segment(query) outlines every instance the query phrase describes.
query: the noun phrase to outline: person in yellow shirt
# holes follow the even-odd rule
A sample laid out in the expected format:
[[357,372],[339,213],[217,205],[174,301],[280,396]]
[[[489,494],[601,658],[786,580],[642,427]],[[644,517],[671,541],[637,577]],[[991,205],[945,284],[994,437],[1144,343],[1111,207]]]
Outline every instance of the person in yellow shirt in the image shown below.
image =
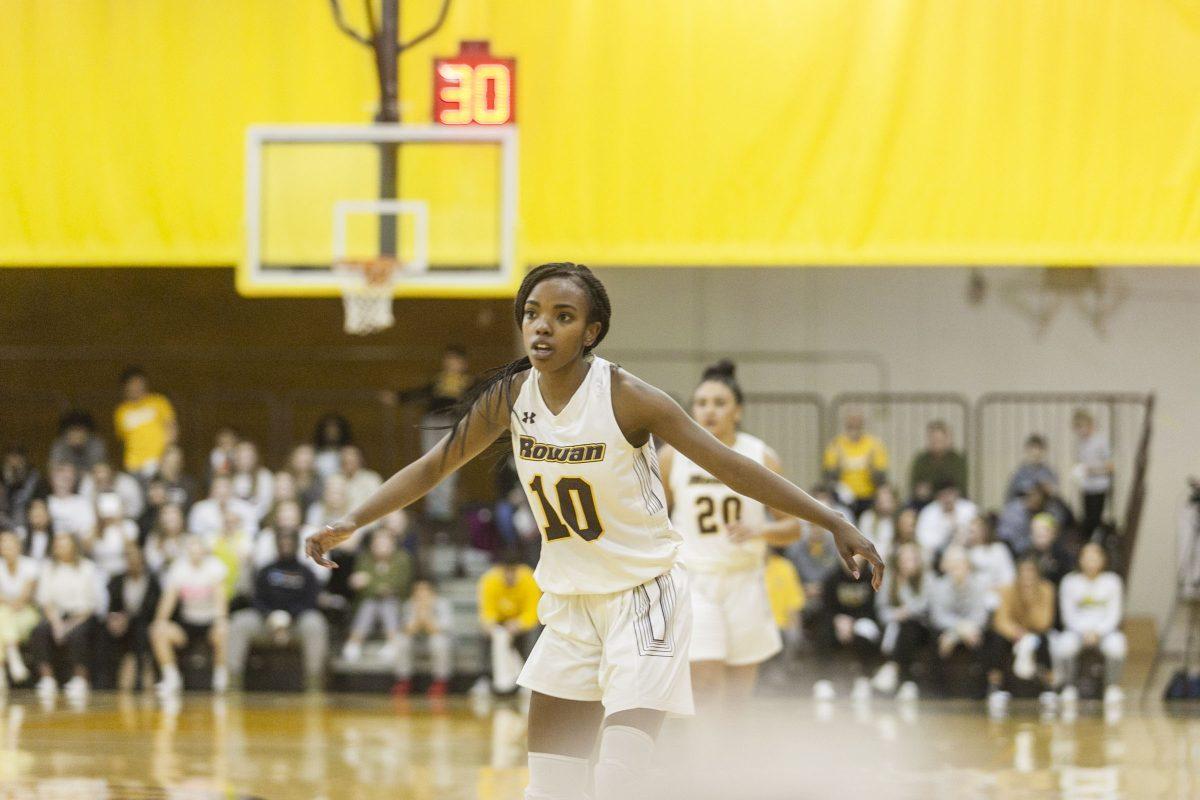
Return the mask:
[[856,518],[871,505],[877,488],[887,482],[888,451],[881,440],[865,432],[865,417],[861,411],[850,411],[844,418],[843,431],[830,442],[825,451],[822,466],[826,480],[837,483],[854,497],[850,507]]
[[175,411],[168,399],[161,394],[149,392],[146,374],[139,367],[132,367],[125,370],[121,378],[124,400],[116,409],[114,417],[114,430],[124,446],[124,466],[128,472],[150,477],[154,474],[165,449],[175,442],[177,432]]
[[772,548],[767,555],[765,567],[765,580],[769,604],[785,645],[785,652],[795,652],[800,636],[799,615],[805,604],[805,595],[795,565],[776,548]]
[[521,562],[513,551],[502,554],[497,564],[481,576],[479,584],[479,612],[482,625],[490,637],[490,652],[493,690],[501,695],[515,691],[517,678],[524,661],[532,650],[538,623],[537,608],[541,595],[530,568]]

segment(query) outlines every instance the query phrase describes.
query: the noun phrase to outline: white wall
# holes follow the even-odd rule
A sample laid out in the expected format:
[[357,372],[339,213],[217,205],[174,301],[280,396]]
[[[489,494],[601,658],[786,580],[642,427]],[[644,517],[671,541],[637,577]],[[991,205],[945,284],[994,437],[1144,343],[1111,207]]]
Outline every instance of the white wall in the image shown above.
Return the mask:
[[[601,350],[641,376],[681,396],[692,389],[701,363],[732,351],[864,351],[878,355],[888,365],[890,390],[957,391],[973,398],[987,391],[1157,391],[1158,406],[1148,479],[1148,498],[1129,591],[1130,612],[1163,617],[1173,596],[1177,515],[1186,476],[1200,471],[1200,270],[1141,268],[1102,271],[1108,297],[1124,296],[1101,335],[1069,297],[1042,333],[1013,303],[1035,303],[1054,294],[1039,292],[1041,269],[983,269],[987,288],[982,303],[967,302],[968,270],[956,268],[894,269],[753,269],[710,270],[673,269],[611,269],[600,271],[614,305],[613,328]],[[877,372],[866,363],[841,366],[778,368],[746,366],[738,374],[747,390],[809,390],[831,396],[841,391],[880,389]],[[677,360],[637,356],[648,349],[698,350],[697,359]]]

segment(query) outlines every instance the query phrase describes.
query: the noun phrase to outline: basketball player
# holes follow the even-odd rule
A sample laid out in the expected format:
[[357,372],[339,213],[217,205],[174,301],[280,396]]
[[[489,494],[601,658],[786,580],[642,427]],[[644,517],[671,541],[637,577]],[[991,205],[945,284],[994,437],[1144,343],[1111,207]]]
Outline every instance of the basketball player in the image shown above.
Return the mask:
[[871,543],[856,529],[777,474],[726,446],[694,422],[668,395],[593,354],[609,330],[611,307],[603,285],[585,266],[553,262],[530,271],[518,290],[514,310],[527,356],[502,367],[473,388],[455,425],[437,446],[393,476],[359,506],[308,540],[307,552],[319,565],[334,566],[325,554],[363,526],[420,498],[442,479],[509,432],[520,478],[545,537],[535,578],[544,592],[538,611],[545,628],[517,682],[532,691],[529,715],[529,800],[580,800],[587,794],[589,761],[599,732],[598,758],[593,773],[595,800],[624,800],[644,793],[655,739],[667,712],[692,713],[688,653],[692,617],[687,572],[677,563],[680,537],[670,525],[652,435],[656,435],[738,493],[833,531],[845,567],[857,573],[856,554],[872,563],[881,577],[883,564]]
[[[659,455],[672,524],[682,536],[681,558],[690,575],[693,617],[690,654],[693,689],[702,703],[715,708],[748,696],[754,689],[759,665],[782,650],[782,641],[767,598],[764,570],[767,545],[787,545],[800,537],[800,520],[773,512],[769,518],[764,504],[733,491],[685,456],[668,447]],[[723,360],[706,370],[692,396],[692,417],[724,445],[777,473],[782,470],[778,455],[760,439],[738,430],[743,415],[743,393],[735,378],[735,365]]]

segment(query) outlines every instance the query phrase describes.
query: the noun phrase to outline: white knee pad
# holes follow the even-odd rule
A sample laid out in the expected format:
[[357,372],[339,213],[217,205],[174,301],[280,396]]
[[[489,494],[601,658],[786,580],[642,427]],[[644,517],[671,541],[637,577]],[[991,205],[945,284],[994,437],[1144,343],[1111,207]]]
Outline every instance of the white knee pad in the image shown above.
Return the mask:
[[525,800],[585,800],[588,775],[588,763],[586,759],[554,754],[530,752],[528,756],[529,782],[524,794]]
[[640,800],[648,790],[647,778],[653,758],[655,742],[647,732],[629,726],[611,725],[605,727],[602,733],[598,759],[594,769],[595,800]]
[[1127,651],[1127,642],[1123,633],[1119,631],[1115,631],[1106,635],[1101,639],[1100,646],[1100,650],[1106,659],[1125,659]]
[[870,641],[874,642],[879,640],[880,636],[880,630],[878,624],[873,620],[869,618],[860,618],[854,621],[852,629],[854,634]]

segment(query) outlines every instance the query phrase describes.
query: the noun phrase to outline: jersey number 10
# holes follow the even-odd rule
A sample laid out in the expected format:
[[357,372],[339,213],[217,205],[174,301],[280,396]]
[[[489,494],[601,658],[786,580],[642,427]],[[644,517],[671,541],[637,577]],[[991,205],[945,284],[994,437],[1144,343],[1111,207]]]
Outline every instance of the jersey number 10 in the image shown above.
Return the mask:
[[[704,534],[716,534],[719,529],[714,517],[716,516],[716,502],[712,497],[701,496],[697,499],[698,517],[697,521],[699,533]],[[741,516],[741,499],[736,496],[728,496],[721,505],[721,513],[726,529],[733,523],[739,521]]]
[[544,530],[548,542],[570,537],[572,531],[586,541],[594,541],[604,533],[600,520],[591,486],[580,477],[562,477],[554,486],[560,511],[555,508],[544,488],[541,475],[536,475],[530,483],[530,488],[538,497],[547,523]]

